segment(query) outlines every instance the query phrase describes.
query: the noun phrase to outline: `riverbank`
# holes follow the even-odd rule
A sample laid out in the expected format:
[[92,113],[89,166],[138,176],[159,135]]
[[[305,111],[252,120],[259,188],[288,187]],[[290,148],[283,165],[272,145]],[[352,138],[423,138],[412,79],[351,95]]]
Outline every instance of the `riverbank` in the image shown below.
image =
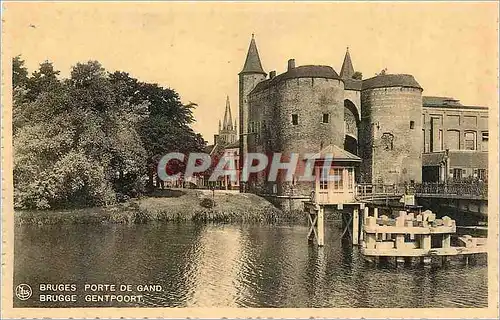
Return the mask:
[[299,212],[284,212],[277,208],[265,199],[254,194],[225,191],[216,191],[214,195],[211,190],[171,189],[167,190],[160,190],[149,196],[131,200],[125,203],[104,207],[66,210],[34,211],[23,210],[15,212],[15,223],[19,225],[24,224],[92,224],[113,223],[126,224],[159,221],[165,222],[174,221],[221,222],[227,223],[236,222],[268,223],[285,222],[304,222],[304,215]]

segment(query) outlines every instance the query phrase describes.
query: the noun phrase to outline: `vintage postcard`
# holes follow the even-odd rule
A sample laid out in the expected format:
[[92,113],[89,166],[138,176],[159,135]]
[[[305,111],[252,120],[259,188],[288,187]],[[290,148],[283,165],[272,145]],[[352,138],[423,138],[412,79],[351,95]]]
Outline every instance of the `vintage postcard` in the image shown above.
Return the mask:
[[498,318],[498,10],[497,2],[44,2],[2,2],[2,318],[290,318]]

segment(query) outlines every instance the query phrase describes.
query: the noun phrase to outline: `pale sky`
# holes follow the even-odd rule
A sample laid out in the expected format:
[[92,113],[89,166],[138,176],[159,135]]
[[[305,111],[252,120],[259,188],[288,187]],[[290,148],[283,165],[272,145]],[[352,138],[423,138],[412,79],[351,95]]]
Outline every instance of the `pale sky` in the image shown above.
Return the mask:
[[460,99],[463,104],[482,105],[497,109],[498,39],[497,30],[498,6],[497,2],[481,3],[395,3],[391,2],[377,3],[196,3],[189,2],[121,3],[7,3],[3,2],[4,46],[10,46],[4,54],[13,56],[21,54],[31,72],[44,60],[51,60],[64,77],[68,76],[71,65],[90,60],[99,60],[108,71],[125,71],[142,81],[156,83],[176,89],[185,104],[190,101],[200,104],[195,113],[197,121],[193,128],[211,143],[218,128],[218,120],[223,118],[226,96],[230,96],[233,118],[238,114],[238,74],[242,69],[252,32],[254,33],[263,66],[266,72],[277,70],[278,74],[284,72],[289,58],[295,58],[297,65],[311,64],[330,65],[339,73],[347,45],[351,54],[355,70],[362,72],[365,79],[373,76],[383,68],[387,68],[389,73],[412,73],[424,89],[424,95],[451,96]]

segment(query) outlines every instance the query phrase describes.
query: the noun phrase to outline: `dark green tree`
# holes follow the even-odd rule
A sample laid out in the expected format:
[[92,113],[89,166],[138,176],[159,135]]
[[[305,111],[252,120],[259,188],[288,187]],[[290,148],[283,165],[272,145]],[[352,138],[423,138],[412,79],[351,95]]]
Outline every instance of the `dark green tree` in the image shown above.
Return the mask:
[[19,55],[15,57],[14,56],[12,63],[12,80],[13,88],[24,87],[28,79],[28,71],[24,64],[25,64],[25,60],[22,60],[20,55]]
[[[187,153],[201,150],[205,143],[201,136],[193,131],[190,126],[194,119],[192,111],[196,104],[183,105],[175,90],[162,88],[155,84],[142,83],[125,72],[107,73],[97,60],[75,64],[68,79],[58,80],[59,73],[50,62],[44,62],[27,80],[22,78],[23,62],[19,59],[14,61],[18,75],[17,86],[19,90],[14,92],[13,126],[14,130],[14,182],[15,206],[26,208],[45,208],[105,205],[132,196],[137,196],[144,191],[143,177],[149,172],[155,174],[157,161],[166,153],[174,151]],[[181,162],[178,167],[183,170]]]
[[352,79],[358,80],[362,80],[362,73],[358,71],[357,71],[352,75]]

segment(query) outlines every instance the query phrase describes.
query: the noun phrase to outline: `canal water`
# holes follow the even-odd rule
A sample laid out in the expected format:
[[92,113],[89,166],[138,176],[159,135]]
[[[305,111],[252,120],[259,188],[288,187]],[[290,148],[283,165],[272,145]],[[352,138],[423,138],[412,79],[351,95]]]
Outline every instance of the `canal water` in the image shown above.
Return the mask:
[[[190,307],[402,307],[487,307],[487,267],[485,263],[467,267],[457,262],[444,267],[436,266],[415,266],[411,267],[375,266],[365,263],[357,249],[340,240],[341,230],[337,224],[327,223],[325,247],[319,250],[306,242],[307,226],[295,225],[220,225],[185,223],[136,225],[97,225],[17,226],[15,232],[14,286],[23,283],[32,286],[33,295],[24,302],[14,297],[14,307],[95,307],[99,306]],[[134,302],[94,301],[105,296],[142,296]],[[115,285],[115,291],[99,291],[85,290],[85,285],[102,284]],[[77,301],[44,302],[47,296],[60,296]],[[48,290],[46,284],[70,284],[65,288],[57,288],[56,292]],[[71,291],[72,284],[77,291]]]

